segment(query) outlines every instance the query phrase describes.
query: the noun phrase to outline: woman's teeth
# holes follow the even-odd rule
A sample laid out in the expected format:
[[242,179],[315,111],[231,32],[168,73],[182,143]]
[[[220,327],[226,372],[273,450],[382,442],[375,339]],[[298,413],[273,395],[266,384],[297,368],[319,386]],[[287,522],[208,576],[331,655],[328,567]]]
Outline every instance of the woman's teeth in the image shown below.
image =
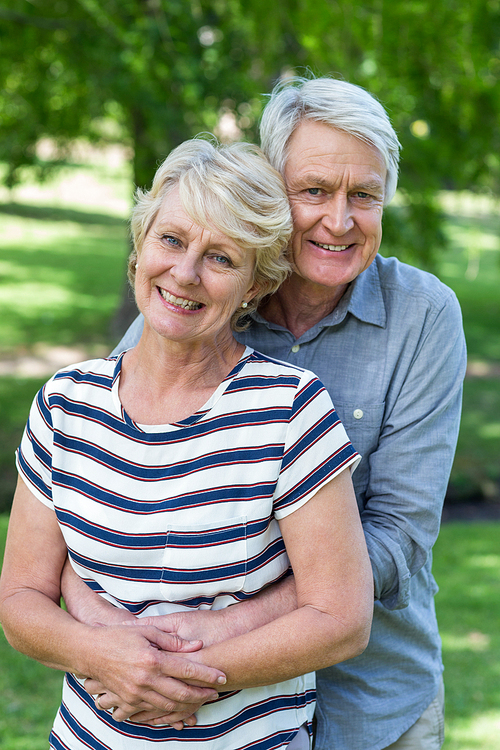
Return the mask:
[[194,310],[202,308],[202,304],[194,301],[188,300],[183,298],[175,297],[165,290],[159,288],[160,293],[164,300],[179,307],[190,310]]

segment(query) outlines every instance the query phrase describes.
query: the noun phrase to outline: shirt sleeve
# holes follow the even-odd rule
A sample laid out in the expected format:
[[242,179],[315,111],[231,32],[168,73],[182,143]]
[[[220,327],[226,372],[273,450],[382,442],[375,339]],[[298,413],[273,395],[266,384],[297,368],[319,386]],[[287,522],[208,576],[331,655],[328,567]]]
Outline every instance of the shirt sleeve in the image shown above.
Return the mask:
[[29,416],[21,442],[16,454],[16,461],[18,472],[32,493],[45,505],[52,508],[52,457],[53,435],[51,414],[47,399],[47,383],[37,394],[32,404]]
[[401,389],[396,395],[393,406],[385,416],[377,449],[371,454],[369,462],[370,477],[362,520],[374,575],[375,597],[389,610],[407,607],[410,599],[410,580],[426,562],[439,531],[443,504],[457,442],[461,410],[462,388],[466,365],[466,351],[460,307],[451,291],[445,303],[424,329]]
[[360,456],[354,449],[336,413],[329,395],[320,381],[312,373],[305,371],[295,396],[287,433],[281,469],[274,496],[274,513],[277,520],[285,517],[302,506],[322,487],[348,466],[353,470],[360,460]]

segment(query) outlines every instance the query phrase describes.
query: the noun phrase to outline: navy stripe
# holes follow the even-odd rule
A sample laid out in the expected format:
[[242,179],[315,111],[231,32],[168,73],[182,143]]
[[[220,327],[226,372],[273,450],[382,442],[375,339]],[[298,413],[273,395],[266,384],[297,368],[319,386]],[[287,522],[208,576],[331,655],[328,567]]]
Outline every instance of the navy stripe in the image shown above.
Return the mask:
[[205,468],[267,460],[281,460],[283,448],[280,444],[270,444],[251,447],[226,449],[202,454],[194,458],[178,461],[173,451],[169,452],[165,450],[162,456],[164,463],[157,465],[146,466],[125,460],[100,446],[85,440],[70,437],[57,431],[54,435],[54,445],[66,452],[70,452],[82,455],[126,476],[149,481],[177,478],[192,474]]

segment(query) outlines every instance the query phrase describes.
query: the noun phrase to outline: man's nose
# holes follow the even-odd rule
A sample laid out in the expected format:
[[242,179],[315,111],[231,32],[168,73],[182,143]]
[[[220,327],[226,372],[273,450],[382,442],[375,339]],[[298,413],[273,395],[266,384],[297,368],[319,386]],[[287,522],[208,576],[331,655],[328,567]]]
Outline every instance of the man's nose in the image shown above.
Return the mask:
[[352,208],[350,204],[349,197],[341,193],[335,193],[329,197],[325,204],[325,212],[323,218],[323,225],[333,234],[337,236],[341,236],[347,233],[354,225],[354,221],[352,213]]

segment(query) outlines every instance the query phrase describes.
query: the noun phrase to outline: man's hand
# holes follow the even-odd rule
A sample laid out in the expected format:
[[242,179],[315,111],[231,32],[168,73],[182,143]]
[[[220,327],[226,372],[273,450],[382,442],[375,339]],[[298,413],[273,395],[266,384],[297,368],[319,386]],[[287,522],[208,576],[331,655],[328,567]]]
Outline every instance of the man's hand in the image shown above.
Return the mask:
[[126,624],[146,624],[157,628],[167,633],[174,633],[189,641],[201,639],[204,648],[217,644],[244,634],[269,623],[281,616],[297,608],[295,584],[293,576],[289,576],[268,587],[249,599],[219,610],[200,609],[188,611],[181,611],[166,615],[153,616],[132,620]]
[[92,590],[76,573],[67,558],[61,576],[61,590],[67,610],[77,621],[90,625],[119,625],[128,620],[132,621],[136,619],[134,615],[127,610],[116,607]]
[[221,610],[199,610],[190,611],[181,611],[166,615],[160,615],[134,619],[123,624],[132,626],[143,625],[157,628],[165,633],[175,634],[185,641],[202,641],[203,647],[222,642],[233,637],[232,627],[233,623],[227,615],[227,609]]

